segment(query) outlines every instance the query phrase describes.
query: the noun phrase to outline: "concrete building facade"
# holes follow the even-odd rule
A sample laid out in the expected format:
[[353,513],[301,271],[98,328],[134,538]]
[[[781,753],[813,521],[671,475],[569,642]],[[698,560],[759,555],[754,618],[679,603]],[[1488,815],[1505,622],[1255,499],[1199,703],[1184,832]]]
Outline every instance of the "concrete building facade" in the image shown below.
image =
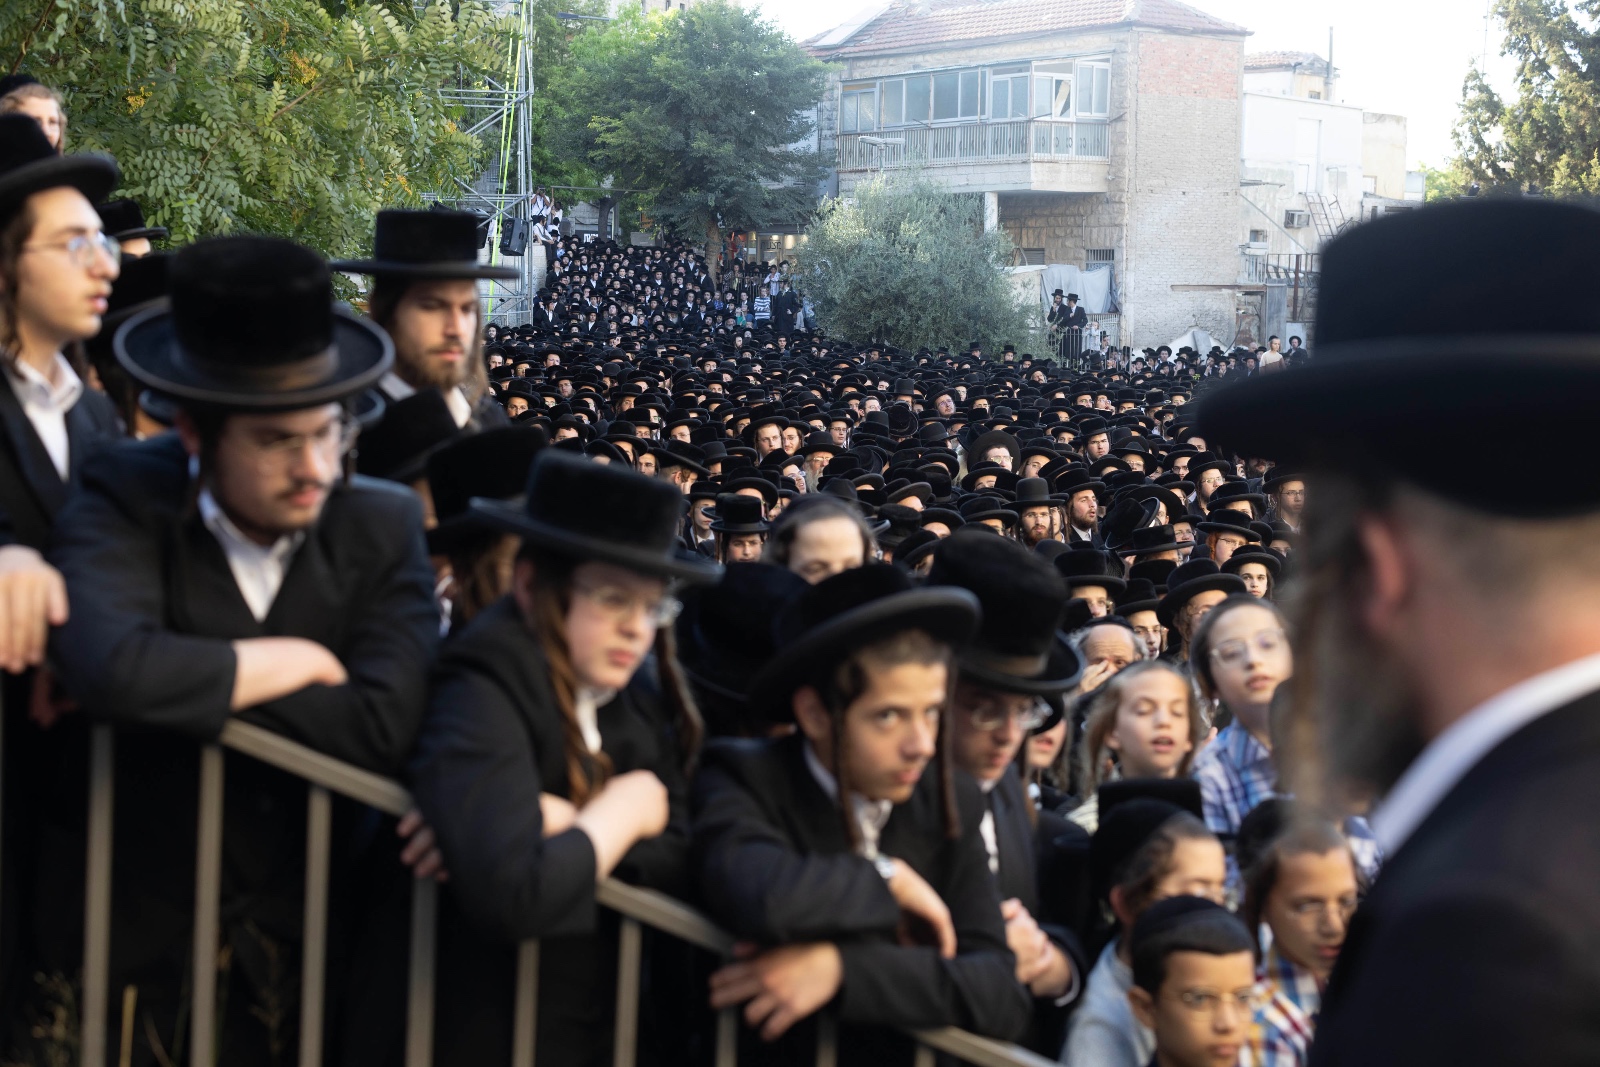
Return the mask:
[[987,218],[1010,235],[1021,262],[1113,270],[1120,342],[1156,345],[1196,326],[1223,337],[1234,334],[1240,136],[1244,30],[1174,0],[900,0],[804,42],[813,54],[836,65],[828,93],[819,110],[819,148],[835,161],[839,196],[880,171],[915,169],[952,190],[984,194]]

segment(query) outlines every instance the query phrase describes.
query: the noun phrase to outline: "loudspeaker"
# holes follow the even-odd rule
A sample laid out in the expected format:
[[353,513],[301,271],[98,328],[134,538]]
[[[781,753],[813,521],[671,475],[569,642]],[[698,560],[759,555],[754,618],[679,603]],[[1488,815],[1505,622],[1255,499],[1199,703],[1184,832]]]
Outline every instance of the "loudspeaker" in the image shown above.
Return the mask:
[[529,240],[529,225],[526,220],[518,218],[509,218],[503,224],[500,243],[500,253],[509,256],[520,257],[525,254]]

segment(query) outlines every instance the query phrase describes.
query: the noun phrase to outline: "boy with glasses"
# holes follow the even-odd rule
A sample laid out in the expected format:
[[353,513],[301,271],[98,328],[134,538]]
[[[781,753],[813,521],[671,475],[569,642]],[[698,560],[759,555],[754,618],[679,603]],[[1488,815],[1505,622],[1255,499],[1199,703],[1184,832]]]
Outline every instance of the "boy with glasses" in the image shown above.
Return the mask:
[[1176,896],[1154,904],[1136,920],[1130,937],[1133,983],[1127,998],[1137,1020],[1155,1035],[1155,1053],[1150,1067],[1236,1067],[1260,997],[1255,987],[1255,945],[1245,925],[1223,907],[1200,897]]

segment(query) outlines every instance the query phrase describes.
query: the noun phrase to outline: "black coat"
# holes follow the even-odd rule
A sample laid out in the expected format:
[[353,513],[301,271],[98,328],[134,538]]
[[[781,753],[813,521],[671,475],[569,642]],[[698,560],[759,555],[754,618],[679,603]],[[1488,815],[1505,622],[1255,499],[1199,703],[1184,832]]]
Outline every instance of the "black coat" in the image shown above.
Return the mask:
[[1386,865],[1354,918],[1323,1002],[1310,1062],[1316,1067],[1537,1064],[1546,1067],[1600,1064],[1600,836],[1593,813],[1600,805],[1600,692],[1537,719],[1494,748],[1453,788]]
[[[614,917],[601,914],[595,901],[595,856],[589,837],[577,828],[545,839],[539,804],[540,792],[570,797],[562,721],[539,644],[508,597],[483,612],[440,656],[428,713],[410,769],[418,805],[435,829],[451,875],[444,898],[435,1063],[507,1063],[511,1044],[515,947],[523,938],[541,938],[538,1061],[575,1065],[609,1062],[616,950]],[[639,671],[630,687],[597,711],[603,749],[616,772],[652,770],[668,787],[673,815],[666,832],[629,850],[613,877],[680,895],[686,888],[688,801],[676,744],[646,670]]]
[[42,551],[47,547],[53,522],[68,498],[88,457],[116,442],[119,432],[113,407],[104,395],[86,387],[79,401],[64,415],[69,445],[69,477],[63,481],[7,378],[0,389],[0,514],[0,544],[22,544]]
[[[936,774],[925,773],[910,801],[895,808],[880,836],[880,851],[915,868],[948,904],[958,938],[958,956],[946,961],[931,947],[904,947],[895,940],[901,912],[874,865],[850,849],[835,799],[825,793],[807,767],[799,735],[772,741],[718,741],[707,747],[695,785],[694,871],[700,894],[713,918],[741,938],[771,945],[824,940],[838,943],[843,963],[843,984],[829,1010],[840,1019],[840,1062],[882,1063],[909,1059],[909,1042],[869,1023],[918,1028],[951,1025],[1001,1039],[1018,1039],[1028,1027],[1031,999],[1014,978],[1015,960],[1006,945],[996,886],[978,830],[984,803],[975,783],[961,773],[955,776],[961,835],[954,841],[944,836]],[[814,1049],[806,1026],[769,1052],[807,1063]]]
[[[340,658],[351,680],[341,687],[314,686],[240,713],[240,718],[382,775],[398,773],[421,721],[427,671],[437,641],[438,621],[418,502],[407,490],[359,477],[335,489],[296,553],[266,620],[258,623],[247,607],[221,548],[190,503],[189,459],[175,435],[170,434],[99,455],[85,465],[82,487],[61,513],[49,558],[65,576],[72,607],[70,621],[54,633],[50,648],[66,686],[90,720],[117,724],[112,963],[113,1018],[120,1014],[118,990],[133,982],[163,1035],[170,1035],[190,955],[199,743],[215,739],[228,721],[235,671],[234,639],[293,635],[319,642]],[[225,772],[222,910],[225,942],[233,948],[233,972],[250,983],[227,994],[230,1016],[296,972],[304,883],[306,785],[296,778],[229,752]],[[62,778],[42,897],[48,963],[70,974],[81,964],[83,811],[82,755]],[[348,854],[336,833],[335,861]]]

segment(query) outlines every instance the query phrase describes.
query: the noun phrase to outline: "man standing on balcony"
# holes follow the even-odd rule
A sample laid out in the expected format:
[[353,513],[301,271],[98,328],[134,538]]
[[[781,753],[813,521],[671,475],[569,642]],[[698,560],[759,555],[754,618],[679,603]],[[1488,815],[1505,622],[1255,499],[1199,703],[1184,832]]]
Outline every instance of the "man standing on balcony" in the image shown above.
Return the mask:
[[[63,682],[91,721],[116,724],[116,869],[113,881],[111,991],[133,990],[133,1019],[119,1019],[128,1001],[114,994],[111,1033],[127,1026],[135,1037],[134,1063],[164,1062],[184,1045],[195,876],[198,756],[235,717],[372,772],[398,774],[421,721],[438,622],[419,504],[405,489],[341,474],[355,428],[349,407],[387,372],[394,356],[386,335],[371,323],[335,309],[329,266],[312,251],[280,239],[241,237],[203,241],[176,254],[170,268],[171,302],[130,318],[114,338],[116,356],[129,375],[177,404],[176,432],[96,456],[85,464],[82,487],[63,510],[49,557],[63,575],[74,610],[51,642]],[[305,782],[249,758],[229,756],[225,772],[217,1062],[261,1063],[296,1035],[307,794]],[[40,921],[49,966],[70,975],[80,966],[84,837],[81,783],[63,782],[59,815],[49,829]],[[411,842],[425,853],[431,834]]]

